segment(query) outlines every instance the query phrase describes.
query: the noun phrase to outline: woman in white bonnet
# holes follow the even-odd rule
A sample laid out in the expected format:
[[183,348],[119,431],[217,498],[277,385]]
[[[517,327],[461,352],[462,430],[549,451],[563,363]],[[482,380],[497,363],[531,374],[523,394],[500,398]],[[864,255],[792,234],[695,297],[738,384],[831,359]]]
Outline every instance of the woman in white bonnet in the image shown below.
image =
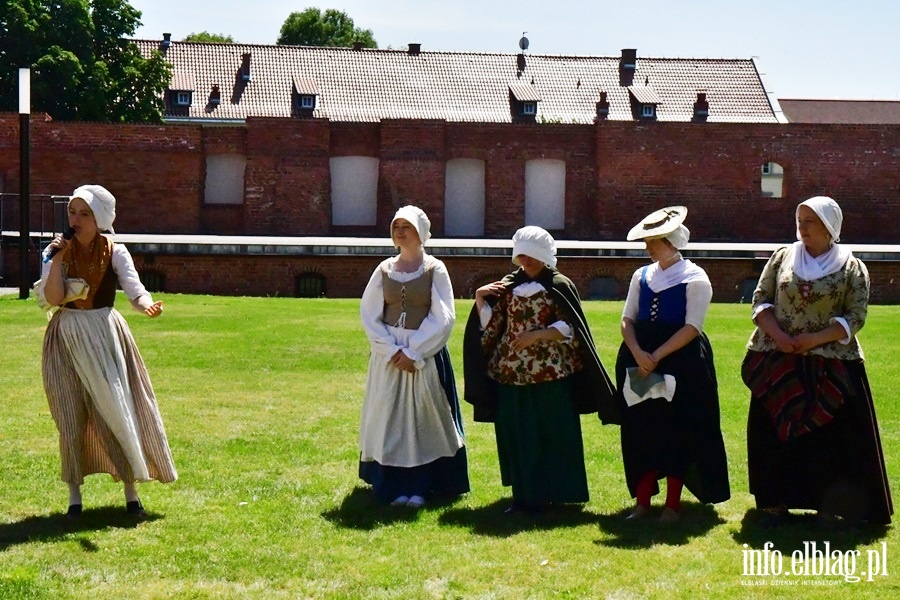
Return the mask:
[[777,526],[785,521],[791,509],[817,510],[821,524],[832,526],[839,516],[848,522],[890,523],[893,509],[873,401],[867,378],[862,349],[857,336],[866,321],[870,283],[866,266],[840,240],[843,214],[835,200],[819,195],[800,203],[796,210],[797,242],[775,251],[764,268],[754,293],[752,318],[755,322],[741,374],[751,393],[747,432],[749,485],[761,515],[761,526]]
[[580,415],[599,412],[604,422],[615,422],[616,414],[611,414],[612,384],[598,356],[574,283],[556,269],[556,246],[551,234],[539,227],[529,226],[519,229],[513,237],[513,261],[519,268],[502,280],[479,287],[464,335],[465,399],[475,406],[475,421],[494,422],[502,485],[512,487],[512,502],[506,512],[537,512],[552,503],[586,503],[589,498],[585,467]]
[[[69,485],[68,515],[75,518],[82,513],[81,486],[87,474],[106,473],[123,482],[128,514],[146,516],[135,485],[137,481],[173,482],[177,476],[150,378],[125,319],[113,308],[117,285],[123,289],[133,308],[154,319],[163,312],[162,302],[155,302],[142,284],[127,248],[101,235],[101,231],[113,232],[115,197],[100,185],[85,185],[76,189],[68,202],[68,222],[74,233],[70,240],[58,235],[45,250],[41,281],[36,291],[43,305],[56,309],[45,333],[42,363],[44,387],[59,434],[63,481]],[[71,280],[81,280],[81,294],[72,294]]]
[[420,509],[432,495],[456,496],[469,491],[466,451],[454,373],[446,346],[455,320],[454,296],[448,272],[443,263],[425,252],[423,245],[430,237],[430,221],[422,209],[410,205],[399,208],[391,222],[391,238],[400,253],[381,262],[374,271],[363,294],[360,309],[363,326],[371,347],[359,437],[360,454],[359,477],[373,486],[376,499],[398,506]]
[[622,412],[621,442],[627,485],[637,505],[627,518],[631,520],[646,518],[650,513],[651,496],[658,491],[658,480],[665,479],[667,485],[665,505],[659,520],[664,523],[676,521],[681,517],[681,495],[684,485],[703,503],[719,503],[730,497],[727,461],[721,430],[717,382],[712,349],[702,326],[712,297],[712,287],[705,271],[679,253],[689,242],[690,231],[682,224],[688,212],[685,206],[672,206],[653,212],[630,230],[627,240],[643,240],[652,263],[636,270],[631,280],[621,321],[622,341],[616,364],[618,398]]

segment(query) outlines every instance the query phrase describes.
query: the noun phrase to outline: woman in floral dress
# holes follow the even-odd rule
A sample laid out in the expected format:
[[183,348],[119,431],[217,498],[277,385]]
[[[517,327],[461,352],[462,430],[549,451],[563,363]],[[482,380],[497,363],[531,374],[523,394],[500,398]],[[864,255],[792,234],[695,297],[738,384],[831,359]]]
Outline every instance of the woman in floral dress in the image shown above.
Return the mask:
[[611,410],[612,384],[599,359],[573,282],[556,270],[555,243],[549,232],[531,225],[518,230],[513,238],[513,261],[520,268],[502,280],[478,288],[476,302],[467,325],[464,343],[466,400],[475,405],[475,421],[494,421],[502,483],[512,487],[513,501],[508,511],[535,511],[550,503],[583,503],[589,499],[579,414],[601,412],[607,423],[616,419]]
[[790,508],[816,510],[822,523],[833,523],[838,516],[852,522],[889,523],[893,510],[874,407],[857,334],[865,323],[870,283],[866,267],[840,240],[842,210],[832,198],[815,197],[800,204],[796,212],[798,242],[774,252],[763,271],[753,297],[753,320],[757,326],[750,339],[742,370],[743,379],[751,391],[748,425],[749,485],[762,514],[761,525],[774,526],[784,522]]

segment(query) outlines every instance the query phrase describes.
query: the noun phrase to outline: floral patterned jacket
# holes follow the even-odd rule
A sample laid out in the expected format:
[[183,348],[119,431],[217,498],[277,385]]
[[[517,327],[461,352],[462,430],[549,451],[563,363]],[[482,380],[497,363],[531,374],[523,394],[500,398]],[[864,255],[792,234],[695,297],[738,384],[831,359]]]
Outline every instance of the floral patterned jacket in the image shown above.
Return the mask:
[[[865,324],[867,312],[870,283],[868,272],[863,262],[851,255],[841,270],[812,281],[803,280],[794,273],[792,262],[789,258],[789,248],[780,248],[771,256],[762,273],[753,296],[754,315],[763,304],[771,304],[774,316],[783,330],[792,335],[807,332],[812,333],[823,330],[842,317],[850,331],[850,339],[834,341],[812,349],[809,353],[825,357],[846,360],[862,359],[863,353],[856,336]],[[777,350],[777,346],[773,340],[757,327],[752,334],[747,346],[749,350],[765,352]]]

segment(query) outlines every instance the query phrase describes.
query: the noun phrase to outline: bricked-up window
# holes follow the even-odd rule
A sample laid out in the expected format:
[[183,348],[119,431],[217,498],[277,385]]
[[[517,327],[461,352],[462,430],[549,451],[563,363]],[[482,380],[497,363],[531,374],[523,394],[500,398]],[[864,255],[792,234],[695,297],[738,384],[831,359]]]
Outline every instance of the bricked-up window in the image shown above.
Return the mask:
[[336,226],[349,225],[376,225],[378,175],[379,163],[377,158],[358,156],[334,157],[330,159],[332,218],[332,224]]
[[765,162],[761,168],[761,192],[764,197],[783,198],[783,185],[784,171],[782,166],[774,162]]
[[549,159],[536,159],[527,161],[525,167],[525,210],[524,219],[525,225],[536,225],[549,230],[563,230],[565,221],[565,190],[566,166],[564,161]]
[[296,283],[295,297],[304,298],[317,298],[326,296],[326,285],[327,281],[326,277],[319,273],[304,273],[297,276]]
[[204,204],[216,204],[239,205],[244,203],[244,181],[246,165],[246,157],[238,154],[213,154],[207,156]]
[[445,234],[449,236],[480,236],[484,235],[485,195],[485,161],[476,159],[454,159],[448,161],[446,165],[445,190]]
[[589,284],[588,295],[588,300],[612,300],[619,299],[621,295],[619,283],[615,278],[607,276],[599,276],[591,279]]

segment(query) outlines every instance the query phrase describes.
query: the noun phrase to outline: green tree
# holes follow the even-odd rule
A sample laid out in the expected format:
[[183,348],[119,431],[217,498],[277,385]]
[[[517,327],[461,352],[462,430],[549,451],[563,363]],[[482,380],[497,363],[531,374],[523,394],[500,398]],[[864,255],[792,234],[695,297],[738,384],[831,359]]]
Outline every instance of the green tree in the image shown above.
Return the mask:
[[182,40],[188,42],[222,43],[234,43],[234,39],[230,36],[222,34],[215,34],[204,31],[199,33],[191,33]]
[[350,47],[356,42],[362,43],[363,47],[372,48],[377,48],[377,43],[374,38],[371,30],[356,28],[353,19],[344,12],[333,9],[328,9],[323,13],[317,8],[308,8],[301,12],[294,12],[290,14],[282,26],[277,44],[292,45],[315,46]]
[[158,52],[147,58],[142,56],[136,44],[126,36],[133,36],[140,22],[141,13],[123,0],[3,0],[0,9],[0,75],[0,111],[16,111],[18,104],[18,67],[32,68],[31,102],[33,111],[46,112],[56,120],[160,122],[163,108],[162,94],[171,78],[170,67]]

